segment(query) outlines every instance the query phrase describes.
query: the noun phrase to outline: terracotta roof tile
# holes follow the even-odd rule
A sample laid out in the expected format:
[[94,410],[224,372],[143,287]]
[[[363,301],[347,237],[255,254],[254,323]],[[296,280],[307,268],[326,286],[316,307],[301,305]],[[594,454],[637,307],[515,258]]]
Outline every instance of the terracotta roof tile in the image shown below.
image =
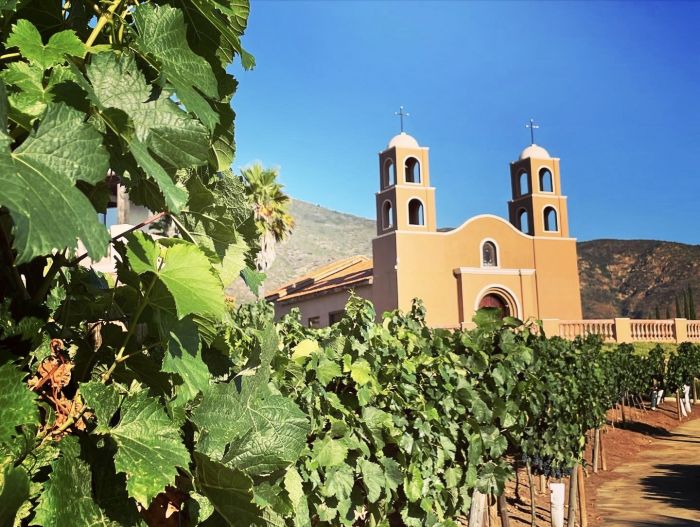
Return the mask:
[[345,289],[350,287],[368,284],[372,283],[373,263],[371,259],[365,256],[354,256],[339,260],[318,268],[303,276],[297,278],[265,296],[266,300],[283,302],[293,299],[299,299],[306,296],[313,295],[338,289]]

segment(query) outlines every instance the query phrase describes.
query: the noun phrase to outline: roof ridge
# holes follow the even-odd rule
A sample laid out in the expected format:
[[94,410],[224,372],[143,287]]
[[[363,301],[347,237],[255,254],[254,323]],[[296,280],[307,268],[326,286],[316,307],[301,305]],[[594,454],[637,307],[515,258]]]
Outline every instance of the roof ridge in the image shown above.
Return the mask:
[[331,275],[342,271],[352,266],[364,261],[371,261],[366,255],[356,255],[337,260],[315,268],[306,274],[296,278],[284,284],[265,296],[280,298],[292,294],[301,288],[306,287]]

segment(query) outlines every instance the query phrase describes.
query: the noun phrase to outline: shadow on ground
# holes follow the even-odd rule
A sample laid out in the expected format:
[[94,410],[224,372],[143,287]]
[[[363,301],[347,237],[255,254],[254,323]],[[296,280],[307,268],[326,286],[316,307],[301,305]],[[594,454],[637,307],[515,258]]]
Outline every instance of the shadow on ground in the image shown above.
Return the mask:
[[[642,486],[647,498],[665,502],[669,505],[693,511],[698,511],[698,519],[700,520],[700,465],[676,464],[658,464],[653,467],[654,472],[661,472],[641,479]],[[665,525],[695,525],[700,526],[700,521],[690,523],[664,524]]]
[[647,424],[642,422],[634,421],[628,421],[624,423],[618,423],[617,426],[624,429],[644,435],[656,437],[666,437],[672,435],[669,431],[662,427]]

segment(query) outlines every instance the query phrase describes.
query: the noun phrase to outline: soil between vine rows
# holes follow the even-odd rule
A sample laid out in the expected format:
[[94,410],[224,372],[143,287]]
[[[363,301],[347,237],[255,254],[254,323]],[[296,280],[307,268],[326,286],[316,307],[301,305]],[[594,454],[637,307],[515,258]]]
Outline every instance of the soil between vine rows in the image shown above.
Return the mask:
[[[592,473],[592,457],[590,444],[586,450],[586,469],[585,485],[589,527],[600,527],[606,525],[605,519],[599,513],[596,506],[598,499],[598,490],[603,484],[621,476],[611,471],[617,467],[633,459],[643,450],[650,447],[658,438],[662,438],[679,425],[688,421],[700,418],[700,404],[694,406],[692,414],[681,422],[677,419],[675,399],[666,399],[665,403],[656,411],[627,410],[628,422],[623,424],[615,419],[614,428],[609,424],[603,435],[607,466],[607,471],[600,470],[597,474]],[[519,492],[522,502],[515,499],[515,483],[510,484],[507,490],[508,507],[511,527],[530,527],[530,513],[529,490],[527,476],[524,469],[518,472],[520,487]],[[548,493],[536,495],[537,527],[551,526],[549,497]],[[610,424],[611,419],[619,417],[613,411],[608,414]],[[534,477],[535,489],[538,489],[538,478]],[[567,504],[568,502],[568,480],[567,487]]]

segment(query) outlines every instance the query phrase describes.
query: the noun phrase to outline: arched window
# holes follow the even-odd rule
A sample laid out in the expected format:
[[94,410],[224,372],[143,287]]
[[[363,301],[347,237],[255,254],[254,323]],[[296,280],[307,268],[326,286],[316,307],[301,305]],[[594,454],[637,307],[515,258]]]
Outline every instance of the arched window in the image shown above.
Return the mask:
[[482,248],[482,267],[496,267],[498,264],[498,259],[496,247],[494,243],[490,241],[484,241]]
[[385,201],[383,205],[382,216],[383,220],[383,229],[387,229],[392,227],[394,222],[393,221],[393,209],[390,201]]
[[520,196],[529,194],[530,192],[529,174],[524,171],[519,174],[519,194]]
[[423,205],[420,200],[414,198],[410,200],[408,204],[409,222],[410,225],[424,225],[424,214]]
[[526,209],[520,209],[517,214],[517,221],[518,221],[517,225],[520,231],[526,234],[530,234],[529,217],[528,213]]
[[539,173],[539,184],[541,192],[553,192],[553,184],[552,175],[549,169],[545,168],[542,168]]
[[557,215],[556,210],[552,207],[546,207],[544,210],[544,230],[550,232],[557,231],[558,229]]
[[383,176],[384,188],[395,185],[396,181],[395,172],[395,167],[393,161],[387,158],[384,164]]
[[408,157],[405,162],[405,181],[408,183],[421,183],[420,165],[419,161],[413,157]]

